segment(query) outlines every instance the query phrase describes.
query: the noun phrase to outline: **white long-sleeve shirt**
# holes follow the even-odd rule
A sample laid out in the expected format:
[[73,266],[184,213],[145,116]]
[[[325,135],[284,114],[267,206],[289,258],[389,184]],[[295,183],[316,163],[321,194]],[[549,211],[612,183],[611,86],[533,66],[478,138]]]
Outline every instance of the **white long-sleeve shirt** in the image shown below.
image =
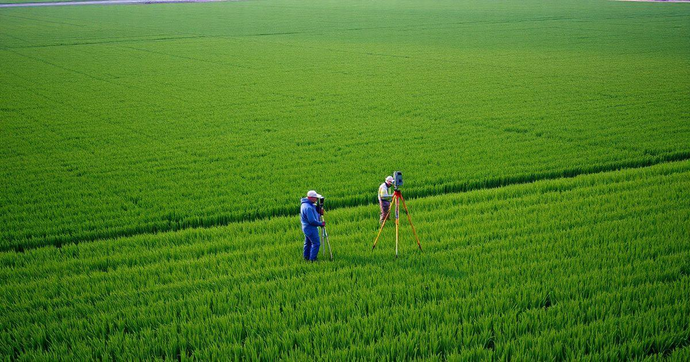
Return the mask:
[[390,188],[385,182],[380,185],[378,193],[378,198],[379,202],[382,200],[391,201],[394,194],[390,193]]

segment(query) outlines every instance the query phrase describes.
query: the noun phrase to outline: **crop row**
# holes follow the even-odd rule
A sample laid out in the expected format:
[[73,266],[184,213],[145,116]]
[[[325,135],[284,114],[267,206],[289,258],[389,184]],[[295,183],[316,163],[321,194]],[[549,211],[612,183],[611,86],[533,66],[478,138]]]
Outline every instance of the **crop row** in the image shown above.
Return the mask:
[[688,157],[690,135],[687,121],[687,18],[680,8],[649,9],[585,3],[574,1],[546,7],[539,2],[508,3],[509,10],[494,4],[438,2],[421,6],[416,1],[358,5],[356,11],[339,3],[305,1],[301,7],[286,1],[165,6],[165,18],[156,17],[158,7],[82,7],[66,9],[15,9],[0,15],[0,60],[8,70],[0,74],[2,131],[0,135],[0,250],[18,250],[147,233],[217,225],[296,213],[298,198],[311,188],[328,196],[331,207],[366,205],[374,201],[377,186],[394,168],[405,171],[408,196],[414,197],[649,164]]
[[258,222],[233,223],[225,227],[146,235],[0,254],[0,302],[7,312],[0,316],[0,355],[11,358],[204,358],[302,359],[315,356],[330,359],[466,359],[470,358],[555,359],[630,359],[668,356],[684,360],[690,352],[690,308],[686,297],[690,291],[690,259],[687,190],[690,185],[690,161],[651,167],[413,200],[408,203],[426,251],[417,252],[409,229],[402,227],[401,258],[393,259],[393,233],[389,227],[375,252],[370,249],[378,225],[375,207],[343,208],[327,213],[335,260],[311,264],[300,261],[301,234],[295,217],[280,217]]

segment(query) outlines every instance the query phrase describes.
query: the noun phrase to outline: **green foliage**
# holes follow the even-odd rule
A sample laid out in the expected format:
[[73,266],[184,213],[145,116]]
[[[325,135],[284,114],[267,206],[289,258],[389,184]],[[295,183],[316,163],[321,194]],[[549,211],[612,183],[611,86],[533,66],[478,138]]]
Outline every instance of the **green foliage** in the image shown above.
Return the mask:
[[690,258],[690,204],[686,195],[690,184],[690,162],[685,162],[460,194],[431,197],[408,202],[426,251],[419,253],[409,230],[402,228],[401,257],[394,259],[392,228],[388,229],[375,252],[370,249],[378,225],[374,206],[340,209],[329,212],[331,238],[336,252],[335,261],[304,262],[300,260],[301,235],[296,217],[283,217],[202,230],[188,230],[29,250],[24,253],[6,252],[0,259],[0,303],[6,311],[0,318],[0,355],[12,358],[119,359],[159,358],[301,360],[314,356],[329,360],[476,359],[560,360],[589,358],[626,360],[687,354],[690,343],[690,276],[685,272]]
[[[690,360],[690,111],[690,14],[685,4],[635,4],[605,1],[354,1],[278,0],[175,5],[0,9],[0,344],[0,360],[178,359],[215,360],[423,360]],[[393,228],[386,228],[375,251],[370,248],[378,228],[375,189],[394,168],[406,172],[405,193],[425,250],[421,253],[403,221],[400,259],[393,259]],[[328,196],[328,224],[336,260],[302,263],[297,200],[310,188]]]
[[2,131],[0,135],[0,250],[14,250],[154,232],[223,225],[237,221],[295,214],[297,198],[314,187],[329,197],[332,208],[374,203],[376,187],[394,168],[406,171],[408,197],[426,196],[685,159],[690,155],[688,45],[689,25],[687,7],[609,2],[567,1],[545,4],[539,1],[466,2],[448,1],[423,2],[416,1],[254,1],[184,5],[3,9],[0,13],[0,58],[4,71],[0,74]]

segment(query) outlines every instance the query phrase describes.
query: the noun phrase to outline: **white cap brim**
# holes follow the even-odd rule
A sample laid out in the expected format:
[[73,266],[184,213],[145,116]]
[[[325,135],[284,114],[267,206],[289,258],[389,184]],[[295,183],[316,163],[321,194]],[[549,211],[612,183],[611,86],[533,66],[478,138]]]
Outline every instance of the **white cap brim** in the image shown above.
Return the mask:
[[310,190],[309,192],[308,190],[307,197],[312,197],[321,198],[322,196],[315,191],[314,190]]

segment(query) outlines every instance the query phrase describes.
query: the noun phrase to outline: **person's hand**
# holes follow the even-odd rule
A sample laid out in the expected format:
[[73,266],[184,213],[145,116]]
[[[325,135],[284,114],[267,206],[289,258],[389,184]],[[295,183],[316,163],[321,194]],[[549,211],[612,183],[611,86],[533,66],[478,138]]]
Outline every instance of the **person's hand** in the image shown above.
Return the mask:
[[327,222],[323,221],[321,226],[324,227],[325,227],[326,223]]

